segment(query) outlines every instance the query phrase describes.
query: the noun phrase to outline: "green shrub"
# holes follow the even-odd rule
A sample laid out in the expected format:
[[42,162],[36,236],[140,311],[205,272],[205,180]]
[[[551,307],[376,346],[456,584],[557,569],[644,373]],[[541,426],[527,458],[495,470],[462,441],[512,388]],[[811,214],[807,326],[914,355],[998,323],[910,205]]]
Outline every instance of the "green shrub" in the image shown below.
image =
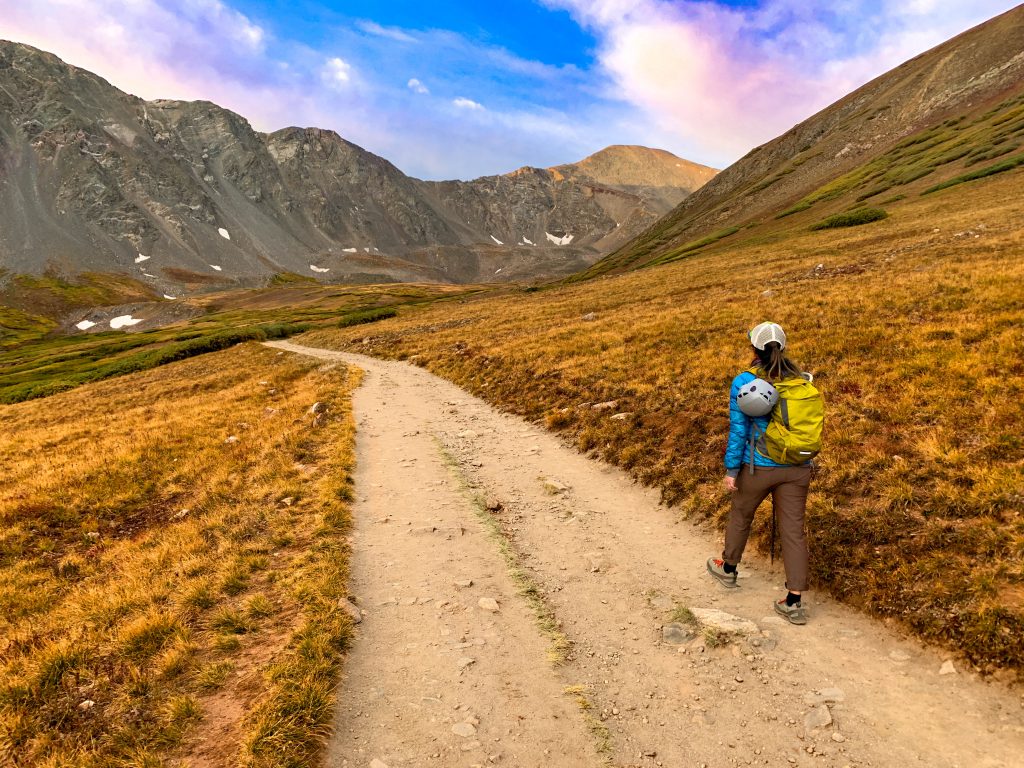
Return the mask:
[[864,207],[853,211],[833,215],[811,226],[811,230],[818,230],[856,226],[888,218],[887,212],[879,208]]
[[781,219],[800,212],[807,210],[812,207],[813,203],[812,201],[805,200],[800,202],[788,209],[776,215],[775,219]]
[[341,318],[337,324],[339,328],[343,328],[363,324],[375,322],[380,320],[397,316],[398,313],[396,309],[389,307],[378,308],[363,310],[346,314]]
[[960,184],[1011,170],[1024,164],[1024,153],[998,163],[969,173],[958,176],[924,190],[921,195],[925,195]]

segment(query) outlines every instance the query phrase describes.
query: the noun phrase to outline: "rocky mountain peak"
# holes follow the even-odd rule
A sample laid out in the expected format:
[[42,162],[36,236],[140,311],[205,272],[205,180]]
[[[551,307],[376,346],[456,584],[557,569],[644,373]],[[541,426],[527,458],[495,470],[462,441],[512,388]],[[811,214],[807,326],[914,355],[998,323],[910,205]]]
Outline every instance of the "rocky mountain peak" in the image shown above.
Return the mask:
[[325,129],[289,127],[267,134],[256,131],[243,116],[208,101],[143,100],[120,91],[102,79],[24,44],[0,42],[0,163],[8,180],[0,189],[0,257],[11,274],[48,272],[71,278],[83,272],[127,274],[158,294],[173,295],[211,285],[252,285],[286,272],[332,281],[468,281],[526,279],[578,271],[658,218],[697,186],[699,179],[680,172],[691,165],[668,153],[640,147],[612,147],[577,163],[549,169],[531,168],[470,181],[426,182],[408,177],[389,162]]

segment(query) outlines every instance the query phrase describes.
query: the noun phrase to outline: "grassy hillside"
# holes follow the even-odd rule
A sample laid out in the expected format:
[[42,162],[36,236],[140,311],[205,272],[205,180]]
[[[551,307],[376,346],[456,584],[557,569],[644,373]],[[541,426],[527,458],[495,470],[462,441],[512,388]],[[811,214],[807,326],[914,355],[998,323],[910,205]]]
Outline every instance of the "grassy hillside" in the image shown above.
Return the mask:
[[[350,371],[248,345],[81,388],[46,399],[2,407],[0,498],[0,762],[4,765],[150,766],[181,758],[200,764],[308,765],[333,711],[335,674],[352,626],[336,603],[346,596],[350,482],[354,430],[348,394],[357,381]],[[327,407],[319,416],[308,412],[315,401]]]
[[[750,359],[745,331],[764,318],[781,322],[790,334],[793,355],[816,375],[828,406],[827,442],[808,510],[816,585],[875,615],[896,618],[922,636],[958,650],[981,668],[1024,671],[1024,440],[1020,428],[1024,398],[1024,212],[1018,204],[1024,171],[1017,169],[922,196],[917,194],[886,204],[887,218],[860,226],[812,231],[808,225],[825,217],[834,202],[813,205],[803,221],[765,235],[728,238],[666,266],[551,289],[446,306],[352,330],[319,331],[304,336],[305,342],[412,360],[506,409],[546,422],[584,450],[625,468],[644,483],[657,485],[684,518],[721,523],[730,503],[721,485],[729,381]],[[767,518],[756,523],[765,551]]]
[[641,235],[572,280],[577,280],[678,260],[718,244],[730,247],[742,240],[790,232],[870,206],[883,211],[896,199],[914,197],[1016,168],[1024,162],[1024,67],[1019,58],[1024,9],[1022,5],[909,61],[854,92],[770,142],[751,151]]

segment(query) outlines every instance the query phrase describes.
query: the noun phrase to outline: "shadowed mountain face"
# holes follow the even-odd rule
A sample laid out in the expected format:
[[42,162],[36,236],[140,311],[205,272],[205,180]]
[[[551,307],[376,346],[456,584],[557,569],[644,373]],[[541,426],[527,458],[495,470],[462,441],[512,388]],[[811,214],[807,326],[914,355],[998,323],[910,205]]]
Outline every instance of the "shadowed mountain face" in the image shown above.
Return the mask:
[[426,182],[408,177],[391,164],[326,130],[289,128],[269,134],[256,133],[244,118],[209,102],[145,101],[121,92],[100,78],[28,46],[0,41],[0,258],[7,273],[75,275],[85,272],[120,273],[134,276],[159,294],[218,284],[255,284],[286,271],[332,281],[419,280],[463,282],[566,274],[585,267],[647,227],[716,172],[665,152],[639,147],[611,147],[579,163],[550,169],[530,168],[467,182]]
[[1021,97],[1024,93],[1024,6],[1020,6],[909,61],[854,92],[770,142],[755,149],[713,179],[640,236],[589,269],[582,277],[619,272],[692,255],[721,240],[724,245],[768,235],[781,228],[814,224],[827,216],[863,207],[892,204],[896,198],[916,195],[955,177],[1016,157],[1024,140]]

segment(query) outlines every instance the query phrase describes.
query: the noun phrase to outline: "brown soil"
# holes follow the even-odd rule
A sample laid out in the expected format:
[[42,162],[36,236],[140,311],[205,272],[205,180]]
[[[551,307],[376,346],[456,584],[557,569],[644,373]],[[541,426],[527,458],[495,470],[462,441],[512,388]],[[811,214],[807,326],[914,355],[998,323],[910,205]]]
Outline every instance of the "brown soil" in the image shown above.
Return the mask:
[[[708,578],[703,562],[721,543],[684,523],[658,503],[657,492],[639,487],[616,469],[592,462],[528,422],[502,414],[451,384],[409,365],[274,341],[277,348],[356,364],[368,372],[353,402],[359,427],[352,588],[366,614],[340,686],[335,733],[328,746],[327,766],[599,765],[730,766],[1016,766],[1024,749],[1021,692],[963,671],[940,676],[944,656],[824,597],[809,595],[811,622],[805,627],[790,626],[772,615],[771,602],[781,594],[781,569],[759,560],[742,565],[742,589],[727,591]],[[716,608],[757,623],[758,633],[718,645],[699,636],[682,646],[663,643],[662,628],[677,608]],[[538,626],[535,608],[512,575],[503,548],[572,645],[561,665],[548,661],[552,637]],[[810,728],[808,696],[837,687],[843,700],[828,704],[831,725]],[[500,501],[498,535],[492,534],[476,497]],[[451,727],[473,721],[475,734],[459,737]],[[483,596],[499,601],[496,614],[479,607]],[[547,479],[567,488],[552,494]]]

